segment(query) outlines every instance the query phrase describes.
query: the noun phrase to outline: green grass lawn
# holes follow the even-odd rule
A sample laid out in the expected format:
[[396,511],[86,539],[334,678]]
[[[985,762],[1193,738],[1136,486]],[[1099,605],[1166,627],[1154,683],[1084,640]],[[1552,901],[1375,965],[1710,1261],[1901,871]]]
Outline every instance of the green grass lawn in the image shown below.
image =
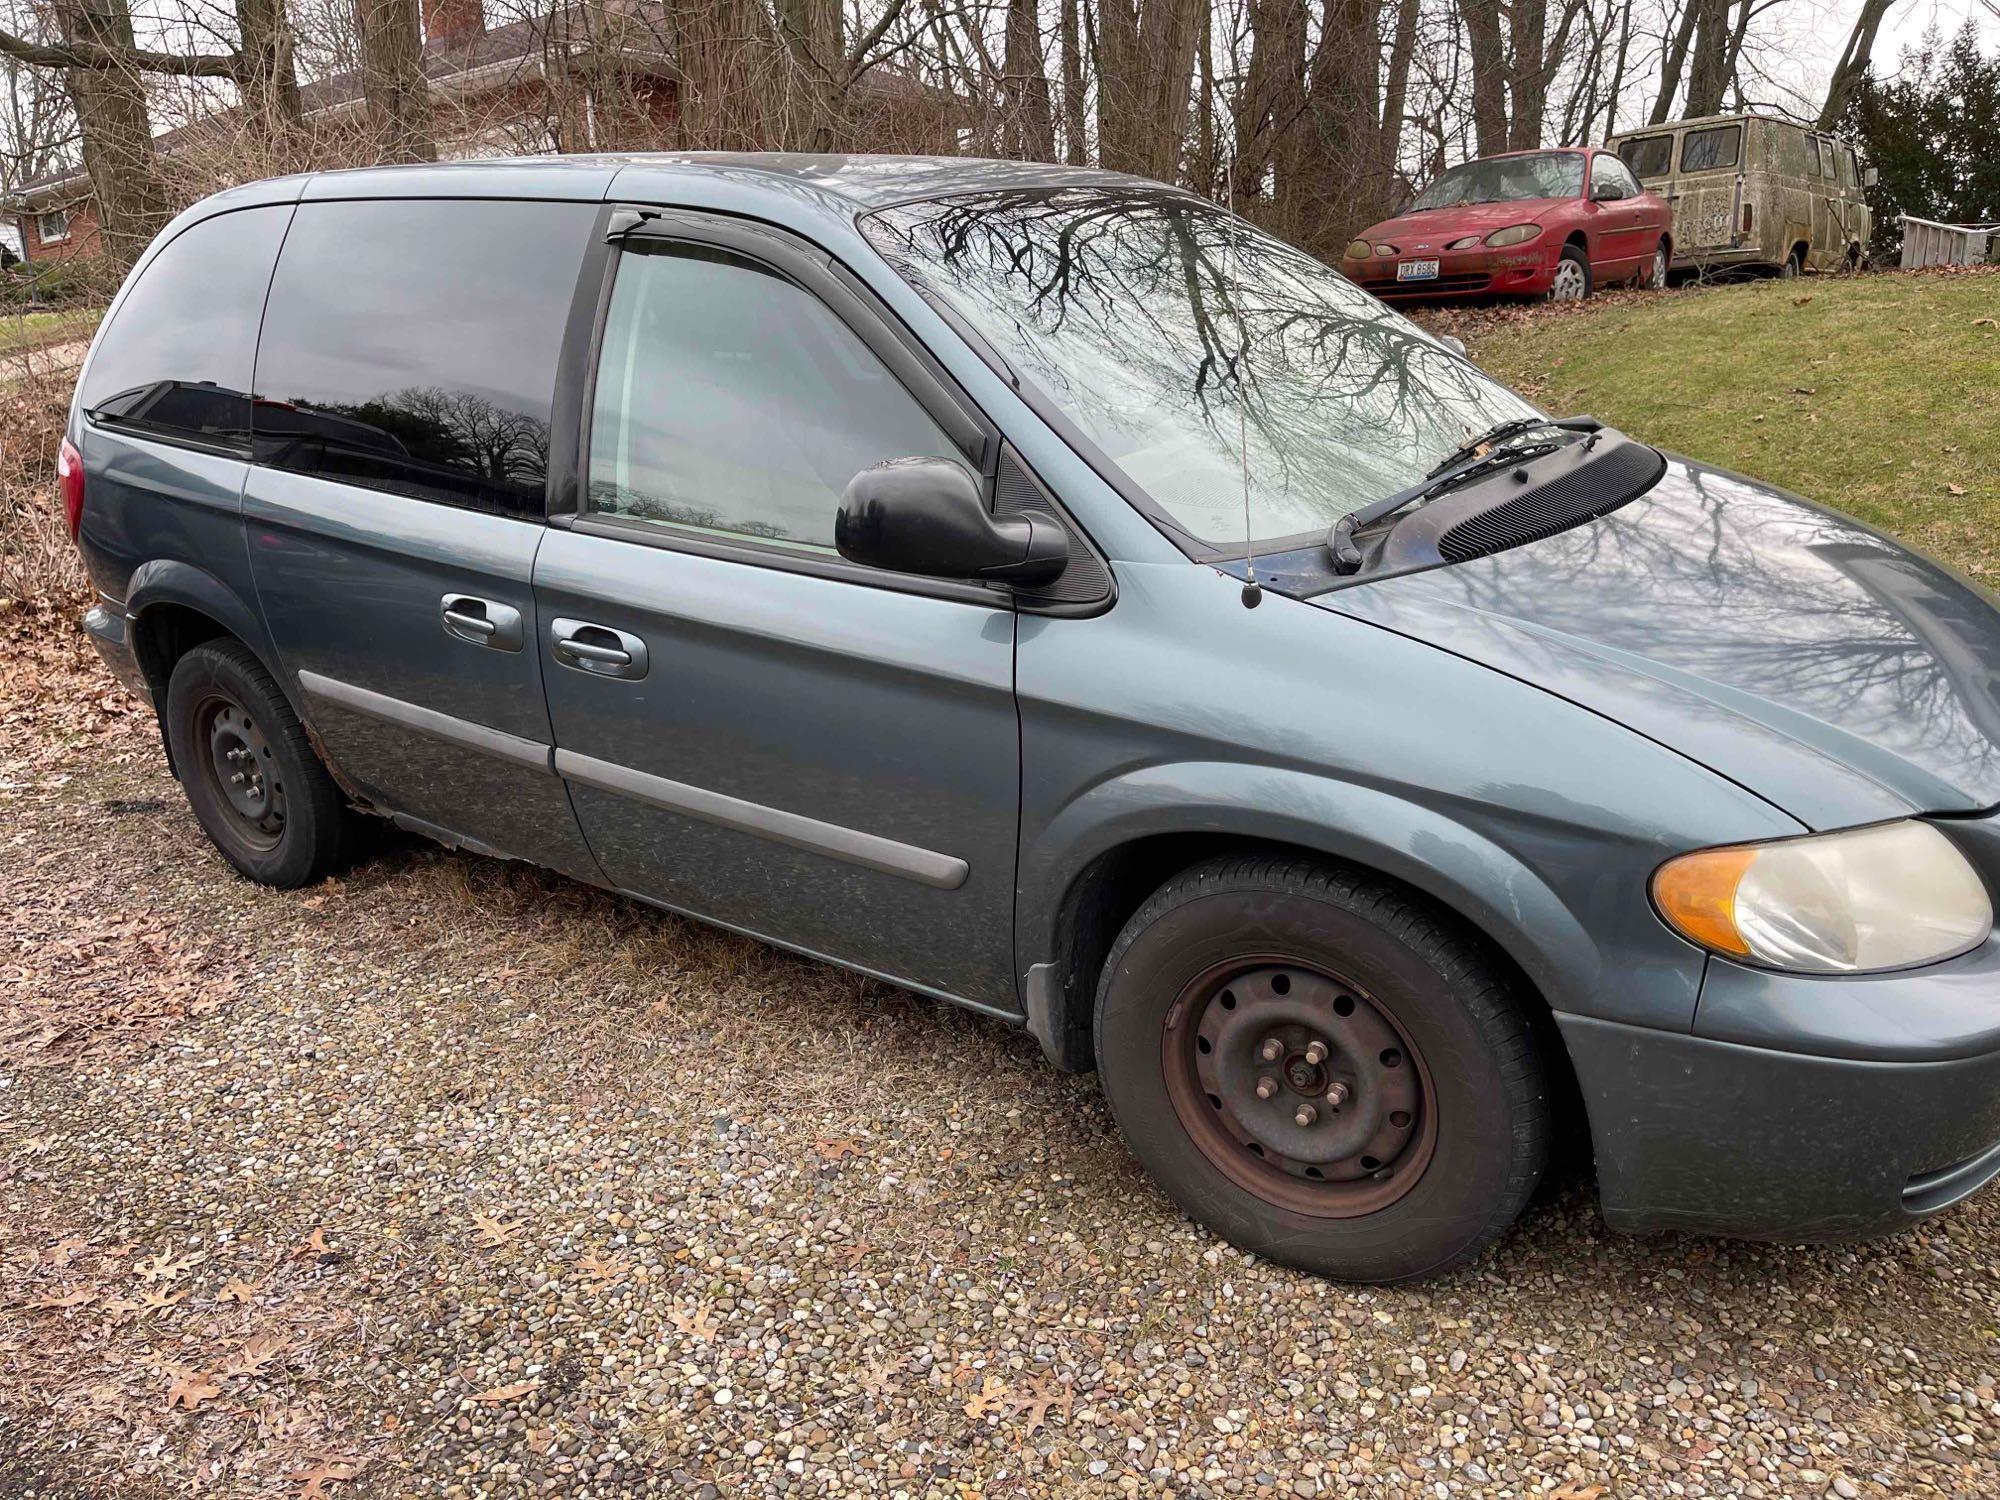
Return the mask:
[[1951,276],[1887,275],[1763,282],[1611,299],[1545,316],[1504,318],[1463,329],[1480,364],[1553,412],[1589,412],[1657,446],[1756,476],[1852,514],[1994,584],[2000,576],[2000,273]]
[[89,338],[102,314],[101,308],[36,312],[0,311],[0,356],[20,353],[52,345]]

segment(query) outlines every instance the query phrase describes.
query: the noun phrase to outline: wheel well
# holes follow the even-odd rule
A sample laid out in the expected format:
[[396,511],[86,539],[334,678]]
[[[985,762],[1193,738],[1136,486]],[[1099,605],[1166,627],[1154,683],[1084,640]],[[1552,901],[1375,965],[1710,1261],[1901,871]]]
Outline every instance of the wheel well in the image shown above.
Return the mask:
[[234,637],[219,621],[190,606],[174,603],[158,603],[145,608],[136,621],[133,634],[134,652],[153,692],[155,705],[164,712],[167,687],[176,665],[187,652],[209,640]]
[[1795,241],[1791,247],[1787,258],[1796,263],[1803,270],[1810,251],[1809,244],[1805,241]]
[[1587,238],[1581,230],[1571,231],[1565,242],[1565,246],[1574,246],[1588,254],[1588,245]]
[[1554,1093],[1558,1149],[1572,1148],[1583,1155],[1568,1166],[1588,1170],[1588,1120],[1569,1056],[1546,997],[1511,955],[1480,926],[1426,892],[1377,869],[1306,846],[1275,840],[1205,833],[1153,835],[1133,841],[1099,855],[1071,882],[1058,914],[1053,997],[1061,1006],[1057,1024],[1043,1043],[1057,1064],[1081,1071],[1094,1066],[1095,997],[1105,961],[1121,929],[1151,895],[1175,875],[1199,862],[1230,854],[1285,855],[1357,871],[1396,888],[1407,898],[1463,931],[1525,1000]]

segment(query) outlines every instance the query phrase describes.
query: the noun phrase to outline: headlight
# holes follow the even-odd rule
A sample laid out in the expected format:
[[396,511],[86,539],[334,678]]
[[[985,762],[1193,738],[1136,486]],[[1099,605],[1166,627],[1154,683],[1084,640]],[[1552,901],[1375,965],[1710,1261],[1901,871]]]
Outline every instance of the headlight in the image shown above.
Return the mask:
[[1344,258],[1355,259],[1365,259],[1372,253],[1370,244],[1365,239],[1356,239],[1349,244],[1343,253]]
[[1659,912],[1675,930],[1700,946],[1752,964],[1801,973],[1848,973],[1903,968],[1946,959],[1980,944],[1992,930],[1993,914],[1986,887],[1956,846],[1928,823],[1904,821],[1833,834],[1703,850],[1669,860],[1653,875],[1652,894]]
[[1481,243],[1480,237],[1476,235],[1463,237],[1448,244],[1446,248],[1453,251],[1463,250],[1473,248]]
[[1483,243],[1492,247],[1505,247],[1524,243],[1537,237],[1542,231],[1542,226],[1534,223],[1522,223],[1497,230],[1486,236]]

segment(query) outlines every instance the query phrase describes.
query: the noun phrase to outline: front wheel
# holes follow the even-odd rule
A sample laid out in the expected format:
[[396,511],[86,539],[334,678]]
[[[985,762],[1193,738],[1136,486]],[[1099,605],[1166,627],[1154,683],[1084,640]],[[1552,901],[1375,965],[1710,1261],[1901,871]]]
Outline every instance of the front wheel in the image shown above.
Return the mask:
[[1572,244],[1563,246],[1546,298],[1553,303],[1581,302],[1590,296],[1592,289],[1592,277],[1587,257],[1580,247]]
[[1516,1219],[1547,1159],[1548,1093],[1527,1010],[1496,968],[1466,936],[1395,888],[1361,875],[1278,858],[1234,858],[1199,865],[1164,885],[1125,926],[1109,955],[1096,1002],[1098,1065],[1113,1112],[1137,1157],[1185,1211],[1242,1249],[1340,1280],[1389,1283],[1438,1273],[1472,1258]]

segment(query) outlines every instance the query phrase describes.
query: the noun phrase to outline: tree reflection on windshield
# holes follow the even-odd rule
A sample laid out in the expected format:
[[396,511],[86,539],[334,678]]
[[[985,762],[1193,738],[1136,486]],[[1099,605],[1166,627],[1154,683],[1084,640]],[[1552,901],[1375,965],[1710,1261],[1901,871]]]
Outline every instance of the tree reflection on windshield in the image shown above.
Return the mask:
[[1201,199],[1170,191],[1120,186],[1055,191],[1027,190],[917,203],[879,212],[862,223],[871,240],[908,280],[969,322],[1183,530],[1221,548],[1243,540],[1244,467],[1248,467],[1251,530],[1261,543],[1324,532],[1344,512],[1413,483],[1467,436],[1534,409],[1323,265]]

